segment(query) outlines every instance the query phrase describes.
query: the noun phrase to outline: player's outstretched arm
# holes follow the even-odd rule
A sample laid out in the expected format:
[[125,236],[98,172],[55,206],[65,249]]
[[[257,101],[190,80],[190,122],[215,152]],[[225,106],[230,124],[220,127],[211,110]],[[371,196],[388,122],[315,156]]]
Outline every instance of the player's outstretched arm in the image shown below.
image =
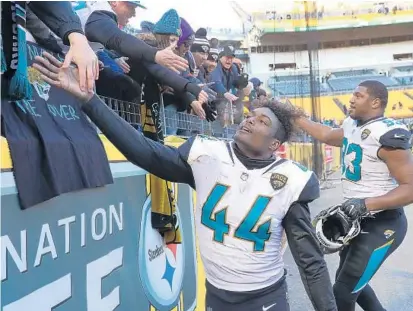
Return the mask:
[[339,128],[333,128],[310,120],[304,117],[302,117],[295,120],[295,124],[300,128],[316,139],[322,142],[332,146],[341,147],[343,142],[344,134],[343,129]]
[[186,161],[186,157],[191,144],[191,140],[184,144],[178,149],[160,144],[145,137],[124,120],[107,107],[106,104],[95,95],[80,89],[78,81],[79,78],[77,69],[72,67],[66,68],[61,68],[63,64],[49,53],[44,53],[44,58],[37,56],[34,67],[42,73],[42,77],[47,83],[64,89],[80,99],[84,111],[106,136],[125,156],[128,160],[155,175],[166,180],[194,185],[192,171],[189,165]]
[[308,205],[304,203],[297,202],[292,205],[289,210],[283,221],[283,225],[285,229],[289,247],[299,270],[302,281],[313,306],[316,311],[336,311],[337,308],[327,266],[317,240],[314,229],[312,225]]
[[387,165],[391,175],[398,182],[398,187],[382,196],[366,199],[365,203],[368,210],[370,211],[388,209],[393,209],[413,203],[413,157],[411,149],[397,149],[384,147],[379,150],[378,155]]

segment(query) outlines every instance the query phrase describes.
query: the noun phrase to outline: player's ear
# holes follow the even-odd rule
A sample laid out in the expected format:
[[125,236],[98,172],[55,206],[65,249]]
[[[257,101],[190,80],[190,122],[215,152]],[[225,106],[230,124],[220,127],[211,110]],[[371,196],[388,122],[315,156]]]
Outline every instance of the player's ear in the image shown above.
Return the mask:
[[381,109],[382,107],[381,100],[379,98],[375,98],[372,102],[372,108],[375,109]]
[[270,147],[269,147],[272,152],[274,152],[281,146],[281,142],[279,141],[280,140],[274,139],[272,143],[270,145]]

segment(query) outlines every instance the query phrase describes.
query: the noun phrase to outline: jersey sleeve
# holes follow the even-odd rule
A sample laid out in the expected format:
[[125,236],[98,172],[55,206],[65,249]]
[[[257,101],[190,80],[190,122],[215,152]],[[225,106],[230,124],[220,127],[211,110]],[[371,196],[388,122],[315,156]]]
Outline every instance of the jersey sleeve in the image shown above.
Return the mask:
[[306,184],[302,190],[297,201],[300,202],[306,203],[311,202],[319,198],[320,196],[320,186],[319,181],[316,175],[315,175],[312,171],[311,176]]
[[412,147],[411,134],[407,129],[405,125],[397,121],[390,119],[385,119],[376,123],[371,130],[371,134],[377,143],[381,147],[386,147],[390,148],[407,150]]
[[407,129],[401,128],[395,128],[385,133],[379,138],[379,142],[383,147],[387,147],[396,149],[400,149],[407,150],[412,148],[412,135]]
[[343,130],[347,130],[348,128],[353,126],[355,122],[352,118],[348,117],[343,121],[343,122],[341,126],[341,127]]
[[210,155],[212,150],[216,149],[218,145],[220,142],[219,140],[212,137],[200,135],[198,135],[193,139],[191,147],[188,153],[188,156],[187,161],[189,165],[191,165],[195,162],[201,157],[204,156],[208,156]]
[[292,178],[291,183],[293,199],[292,203],[295,202],[302,202],[306,203],[316,200],[320,195],[320,190],[319,181],[316,175],[310,170],[309,170],[304,166],[299,163],[295,162],[291,162],[291,168],[290,178]]

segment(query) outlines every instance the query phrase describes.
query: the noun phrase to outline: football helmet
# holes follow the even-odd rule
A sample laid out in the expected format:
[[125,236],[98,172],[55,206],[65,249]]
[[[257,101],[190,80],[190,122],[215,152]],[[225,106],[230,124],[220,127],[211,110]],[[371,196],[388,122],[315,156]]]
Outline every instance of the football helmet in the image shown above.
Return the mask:
[[329,208],[323,211],[316,216],[313,222],[316,232],[316,236],[324,254],[331,254],[339,251],[349,244],[351,240],[357,236],[361,231],[360,220],[351,221],[347,215],[340,209],[341,205],[337,205]]

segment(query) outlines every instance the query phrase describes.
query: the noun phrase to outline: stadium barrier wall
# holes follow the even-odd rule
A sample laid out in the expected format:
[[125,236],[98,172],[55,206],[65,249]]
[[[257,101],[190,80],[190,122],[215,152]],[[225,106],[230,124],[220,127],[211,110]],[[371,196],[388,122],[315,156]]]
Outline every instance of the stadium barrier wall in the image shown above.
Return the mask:
[[[24,310],[45,311],[57,306],[61,311],[86,310],[136,310],[141,311],[164,310],[194,310],[196,306],[196,252],[193,207],[193,192],[188,185],[176,185],[179,225],[183,239],[182,243],[163,245],[163,239],[151,225],[151,196],[146,184],[146,172],[126,161],[110,164],[115,183],[101,188],[83,190],[62,195],[25,210],[20,209],[13,173],[2,168],[1,177],[1,243],[2,263],[1,306],[3,311],[20,311]],[[8,152],[2,148],[3,157]]]
[[[100,135],[108,156],[114,180],[112,185],[65,194],[25,210],[20,209],[7,141],[1,137],[1,243],[2,263],[1,306],[3,311],[32,310],[45,311],[59,305],[59,310],[90,310],[109,311],[114,310],[165,311],[204,310],[205,280],[203,269],[196,247],[194,221],[195,195],[187,185],[175,185],[178,196],[178,217],[183,237],[182,244],[164,245],[161,237],[151,226],[150,218],[151,200],[145,171],[127,161],[124,157],[104,136]],[[311,144],[297,144],[286,145],[285,154],[304,164],[311,164]],[[178,146],[185,140],[168,136],[167,144]]]

